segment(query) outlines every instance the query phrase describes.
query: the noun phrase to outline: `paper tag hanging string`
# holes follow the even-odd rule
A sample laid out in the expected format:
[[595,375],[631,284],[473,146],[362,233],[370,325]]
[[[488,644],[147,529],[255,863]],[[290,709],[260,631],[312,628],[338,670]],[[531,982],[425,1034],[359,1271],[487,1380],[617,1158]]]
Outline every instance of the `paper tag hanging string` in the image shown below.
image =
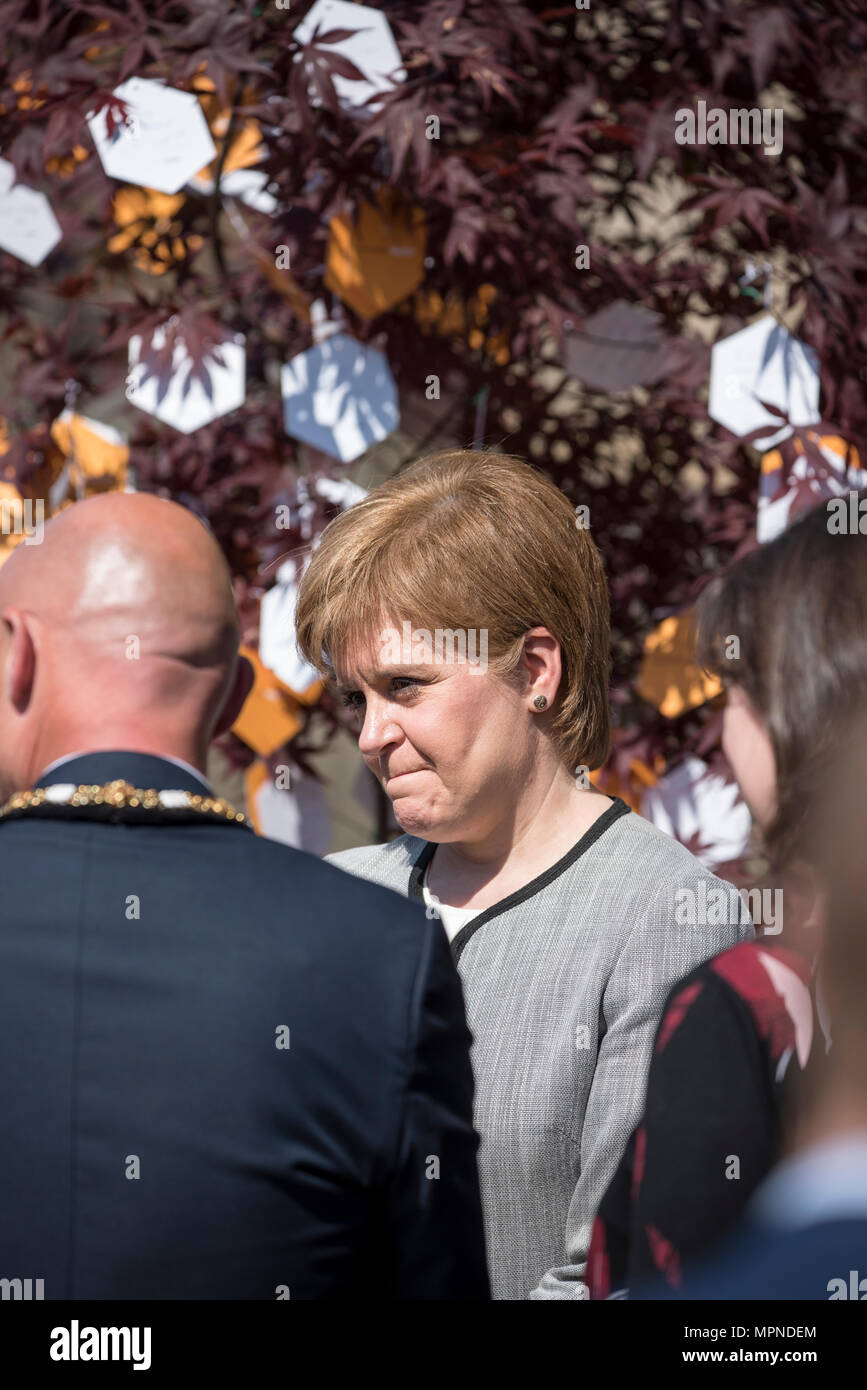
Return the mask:
[[[744,295],[762,300],[764,309],[772,311],[773,266],[768,262],[756,263],[749,259],[746,264],[745,272],[738,280],[738,284],[742,287],[741,291]],[[763,289],[761,293],[756,289],[751,287],[754,281],[760,277],[764,277]]]

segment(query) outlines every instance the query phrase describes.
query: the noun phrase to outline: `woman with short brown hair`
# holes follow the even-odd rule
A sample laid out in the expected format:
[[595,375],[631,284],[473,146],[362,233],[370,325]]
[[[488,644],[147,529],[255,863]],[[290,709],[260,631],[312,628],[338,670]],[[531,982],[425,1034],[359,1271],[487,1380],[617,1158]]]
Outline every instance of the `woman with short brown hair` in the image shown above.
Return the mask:
[[713,953],[753,931],[733,888],[726,924],[678,927],[674,908],[677,891],[715,880],[683,847],[590,784],[588,773],[607,757],[609,632],[607,589],[599,553],[566,498],[548,479],[519,458],[460,450],[426,458],[377,489],[327,527],[302,579],[296,616],[299,648],[307,659],[332,680],[358,715],[359,749],[392,801],[403,835],[389,843],[331,855],[333,863],[410,896],[442,919],[461,975],[473,1042],[479,1158],[493,1296],[502,1299],[581,1299],[591,1215],[641,1110],[649,1051],[660,1007],[672,982]]

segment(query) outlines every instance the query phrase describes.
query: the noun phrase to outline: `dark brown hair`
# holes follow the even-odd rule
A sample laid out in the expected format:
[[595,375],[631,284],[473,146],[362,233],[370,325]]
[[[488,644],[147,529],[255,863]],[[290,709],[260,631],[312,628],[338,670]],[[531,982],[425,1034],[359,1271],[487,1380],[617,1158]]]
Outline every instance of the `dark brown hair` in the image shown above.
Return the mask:
[[810,808],[839,752],[840,741],[858,707],[867,707],[867,536],[829,531],[830,511],[823,502],[800,518],[775,539],[748,554],[707,586],[697,605],[698,661],[728,684],[741,687],[768,730],[775,755],[777,786],[775,815],[765,834],[766,849],[779,869],[798,855],[809,856],[807,843]]
[[822,991],[833,1020],[833,1046],[831,1054],[835,1074],[848,1081],[850,1091],[858,1087],[867,1095],[867,1018],[863,1002],[867,996],[867,932],[865,928],[865,903],[867,899],[867,855],[864,848],[864,833],[867,822],[867,719],[862,715],[847,731],[846,749],[832,773],[833,785],[816,805],[816,839],[819,863],[824,872],[828,894],[828,927],[823,949],[827,970],[823,964]]

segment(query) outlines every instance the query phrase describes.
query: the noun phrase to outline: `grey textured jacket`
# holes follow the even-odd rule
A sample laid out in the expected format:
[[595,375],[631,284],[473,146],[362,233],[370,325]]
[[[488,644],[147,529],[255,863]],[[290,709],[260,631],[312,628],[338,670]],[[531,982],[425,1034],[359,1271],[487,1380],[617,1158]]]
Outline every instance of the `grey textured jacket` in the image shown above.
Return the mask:
[[[583,1278],[593,1216],[642,1110],[654,1034],[669,988],[697,964],[755,932],[737,890],[716,880],[684,847],[616,800],[564,857],[537,878],[467,922],[452,941],[473,1039],[472,1059],[476,1085],[474,1118],[481,1139],[479,1163],[492,1296],[501,1300],[586,1298]],[[329,856],[331,863],[422,902],[421,877],[436,844],[405,834],[390,843],[353,849]],[[721,914],[714,888],[725,888],[728,911]],[[675,897],[685,889],[695,897]],[[694,925],[680,925],[689,914]]]

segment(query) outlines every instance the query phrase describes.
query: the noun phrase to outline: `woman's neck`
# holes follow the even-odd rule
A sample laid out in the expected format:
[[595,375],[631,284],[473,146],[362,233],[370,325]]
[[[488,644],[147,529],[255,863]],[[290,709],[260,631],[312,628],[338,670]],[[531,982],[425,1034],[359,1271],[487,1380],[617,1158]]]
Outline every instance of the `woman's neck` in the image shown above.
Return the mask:
[[446,905],[482,908],[492,906],[530,882],[558,862],[577,842],[612,803],[610,798],[592,789],[580,789],[567,776],[555,776],[533,806],[518,806],[511,815],[482,838],[439,843],[428,866],[427,887]]

